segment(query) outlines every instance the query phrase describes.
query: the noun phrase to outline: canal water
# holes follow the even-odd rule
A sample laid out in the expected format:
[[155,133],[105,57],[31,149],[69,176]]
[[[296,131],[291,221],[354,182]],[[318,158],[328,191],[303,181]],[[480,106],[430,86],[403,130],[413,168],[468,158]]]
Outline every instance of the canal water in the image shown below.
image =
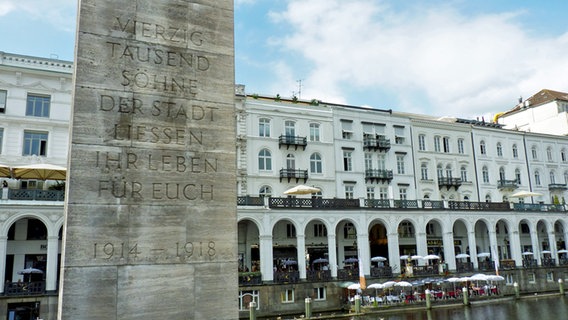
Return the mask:
[[495,319],[528,320],[555,320],[568,319],[568,296],[563,296],[555,295],[553,296],[531,297],[518,300],[502,300],[497,302],[484,304],[474,304],[468,307],[448,308],[436,308],[432,310],[410,311],[402,311],[394,313],[376,315],[358,318],[362,320],[470,320],[491,320]]

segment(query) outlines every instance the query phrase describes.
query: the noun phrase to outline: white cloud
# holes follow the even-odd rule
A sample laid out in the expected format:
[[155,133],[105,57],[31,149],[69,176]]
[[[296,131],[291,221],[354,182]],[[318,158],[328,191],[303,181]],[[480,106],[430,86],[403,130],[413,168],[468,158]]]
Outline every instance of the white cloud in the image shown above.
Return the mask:
[[[467,16],[448,5],[429,7],[408,6],[403,12],[374,1],[368,0],[341,1],[337,0],[291,0],[285,12],[270,14],[274,21],[288,24],[292,29],[279,45],[297,53],[309,60],[311,66],[306,77],[310,83],[306,93],[330,101],[346,102],[349,87],[360,91],[382,90],[397,94],[399,105],[391,106],[397,110],[442,115],[470,116],[505,110],[513,106],[520,94],[530,95],[543,88],[568,90],[568,78],[561,73],[568,68],[568,61],[563,56],[568,49],[568,33],[558,39],[532,36],[522,28],[519,22],[525,12],[512,12]],[[381,104],[381,101],[365,101],[369,104]]]
[[51,0],[47,1],[41,0],[22,0],[18,1],[12,0],[0,0],[0,16],[8,14],[22,14],[34,20],[41,20],[46,21],[53,25],[59,29],[69,32],[75,30],[77,2],[76,0]]

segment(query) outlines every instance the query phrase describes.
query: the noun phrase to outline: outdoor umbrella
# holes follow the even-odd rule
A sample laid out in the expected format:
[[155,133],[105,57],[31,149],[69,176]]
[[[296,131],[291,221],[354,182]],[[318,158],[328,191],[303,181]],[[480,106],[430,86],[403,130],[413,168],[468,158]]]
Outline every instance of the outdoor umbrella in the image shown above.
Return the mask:
[[388,281],[382,284],[383,288],[388,288],[392,287],[397,283],[394,281]]
[[355,283],[350,285],[347,287],[347,289],[352,290],[356,290],[361,289],[361,287],[359,283]]
[[429,255],[425,256],[421,259],[428,260],[435,260],[440,259],[440,257],[436,255]]
[[471,257],[467,254],[465,253],[461,253],[457,255],[456,254],[455,258],[460,259]]
[[313,263],[327,263],[328,261],[327,259],[323,258],[319,258],[315,260],[314,259]]
[[411,260],[416,260],[423,259],[423,257],[419,255],[413,255],[412,257],[411,255]]
[[287,266],[292,265],[296,265],[297,263],[297,261],[293,260],[286,260],[282,263]]
[[374,256],[376,257],[372,257],[371,260],[373,262],[383,262],[387,260],[385,257],[379,256]]
[[284,191],[285,196],[286,195],[299,195],[312,194],[317,193],[321,191],[319,188],[312,187],[304,185],[299,185]]
[[544,250],[540,252],[543,254],[551,254],[551,251],[549,250]]
[[509,196],[509,198],[519,198],[534,197],[541,196],[544,194],[528,191],[519,191]]
[[354,263],[358,262],[358,259],[356,258],[349,258],[343,261],[345,263]]
[[522,255],[524,256],[528,256],[533,255],[533,252],[527,251],[525,252],[523,252]]
[[42,270],[30,267],[19,271],[18,274],[22,275],[29,274],[42,274],[43,272]]
[[66,168],[60,166],[49,164],[30,164],[32,165],[27,165],[15,167],[12,168],[14,178],[21,179],[27,179],[50,180],[66,180]]
[[407,260],[409,257],[409,255],[401,255],[400,258],[400,260]]
[[490,253],[488,252],[481,252],[483,253],[478,253],[477,256],[479,258],[490,257]]
[[409,282],[405,281],[399,281],[394,284],[394,286],[403,287],[410,287],[413,285]]
[[2,164],[0,164],[0,177],[11,177],[11,174],[10,167],[6,165]]
[[558,253],[568,253],[568,250],[564,249],[560,249],[562,250],[558,250]]

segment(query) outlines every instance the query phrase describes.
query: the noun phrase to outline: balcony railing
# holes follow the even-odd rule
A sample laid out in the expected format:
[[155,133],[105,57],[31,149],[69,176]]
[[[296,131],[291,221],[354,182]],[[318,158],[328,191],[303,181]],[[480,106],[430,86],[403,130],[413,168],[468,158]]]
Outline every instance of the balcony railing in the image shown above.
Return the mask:
[[383,136],[364,135],[363,142],[364,149],[372,150],[387,151],[391,148],[391,143],[389,139],[387,139]]
[[417,200],[394,200],[394,208],[409,209],[415,209],[419,208]]
[[330,281],[331,279],[331,271],[329,270],[310,270],[306,271],[306,276],[308,281]]
[[5,295],[10,296],[17,296],[36,295],[40,295],[45,293],[45,281],[36,281],[34,282],[7,282],[4,289],[5,291]]
[[416,275],[436,275],[439,273],[439,269],[438,265],[428,265],[426,266],[414,266],[413,269],[413,274]]
[[547,267],[553,267],[557,264],[556,263],[555,259],[551,258],[545,258],[541,260],[542,266]]
[[448,204],[449,209],[454,210],[472,210],[495,211],[509,211],[511,210],[509,202],[479,202],[457,201],[449,201]]
[[549,190],[566,190],[567,188],[567,184],[561,184],[553,183],[548,185]]
[[8,189],[8,200],[25,200],[48,201],[64,201],[65,190],[52,190],[30,189]]
[[538,266],[537,261],[536,259],[529,259],[525,258],[524,260],[523,258],[522,264],[524,268],[536,268]]
[[303,180],[305,184],[308,178],[308,170],[294,169],[286,169],[284,168],[280,170],[280,181],[281,183],[282,179],[287,179],[288,183],[289,182],[293,179],[295,179],[297,183],[299,180]]
[[277,271],[275,272],[274,273],[274,282],[279,283],[295,283],[299,282],[299,271]]
[[263,206],[264,204],[264,197],[241,196],[240,196],[238,197],[237,198],[237,205],[240,206]]
[[457,262],[456,267],[457,272],[459,273],[472,272],[474,271],[474,267],[472,262]]
[[282,135],[280,136],[279,137],[279,147],[283,146],[283,145],[287,147],[288,150],[292,145],[296,150],[298,147],[302,147],[304,151],[307,145],[307,137],[296,136],[286,135]]
[[514,260],[510,259],[504,259],[499,261],[499,270],[511,270],[516,269],[516,265]]
[[312,198],[272,198],[272,196],[269,200],[269,208],[307,208],[320,209],[324,208],[329,209],[359,209],[359,199],[334,199]]
[[391,209],[390,200],[386,199],[365,199],[364,202],[364,206],[367,207],[378,209],[384,208],[385,209]]
[[451,187],[455,188],[456,190],[461,186],[462,182],[461,178],[441,177],[439,177],[438,180],[438,185],[441,189],[441,187],[446,187],[448,191]]
[[239,285],[249,286],[252,285],[258,285],[262,284],[262,277],[260,272],[242,272],[238,274],[239,280]]
[[519,203],[514,203],[514,210],[517,211],[540,211],[559,212],[563,212],[567,211],[567,206],[565,205],[545,204],[541,204]]
[[389,266],[382,266],[378,267],[373,267],[370,269],[370,273],[371,277],[382,278],[392,278],[393,276],[392,268]]
[[365,179],[366,181],[375,182],[390,182],[393,178],[393,171],[391,170],[377,169],[367,169],[365,172]]
[[337,277],[340,280],[358,280],[359,278],[359,270],[357,269],[338,269],[337,272],[338,272]]
[[[480,261],[478,265],[478,269],[481,271],[494,271],[495,269],[495,265],[493,260],[489,260],[487,261]],[[515,265],[513,260],[513,270],[515,266]]]
[[518,188],[518,181],[516,180],[498,180],[498,189],[508,189],[513,190]]

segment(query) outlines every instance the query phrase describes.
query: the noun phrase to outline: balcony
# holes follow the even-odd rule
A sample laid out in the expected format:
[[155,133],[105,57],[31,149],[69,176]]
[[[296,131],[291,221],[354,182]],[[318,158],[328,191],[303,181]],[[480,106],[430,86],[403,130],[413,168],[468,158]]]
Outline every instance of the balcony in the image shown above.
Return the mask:
[[30,189],[9,189],[8,194],[8,200],[22,200],[45,201],[64,201],[65,190],[52,190]]
[[391,205],[390,204],[390,200],[386,199],[365,199],[364,202],[365,207],[373,208],[378,209],[382,209],[380,208],[386,209],[390,209]]
[[518,181],[516,180],[506,180],[500,179],[502,180],[498,180],[498,189],[501,190],[513,190],[518,188]]
[[549,190],[551,191],[555,190],[562,191],[567,189],[567,184],[561,184],[553,183],[548,185]]
[[461,178],[442,177],[438,177],[438,184],[439,188],[446,187],[448,191],[452,186],[457,191],[460,186],[461,186],[462,182]]
[[565,212],[568,210],[567,209],[566,205],[556,204],[542,204],[520,203],[515,203],[514,202],[513,207],[515,211],[530,211],[534,212],[535,211],[558,212]]
[[371,277],[380,278],[392,278],[393,276],[392,268],[389,266],[382,266],[378,267],[371,267],[370,271],[370,275]]
[[306,209],[304,208],[321,209],[334,209],[338,210],[347,209],[359,209],[359,199],[334,199],[312,198],[272,198],[272,196],[269,200],[269,208],[299,208]]
[[306,273],[307,280],[316,282],[319,281],[331,281],[332,277],[331,276],[331,271],[329,270],[307,270]]
[[9,282],[5,283],[5,288],[4,288],[6,296],[24,296],[37,295],[41,295],[45,293],[45,281],[35,281],[33,282]]
[[274,282],[279,283],[295,283],[299,282],[299,271],[277,271],[275,272],[274,273]]
[[365,171],[365,179],[366,181],[375,182],[390,182],[393,178],[393,171],[391,170],[375,169],[369,169]]
[[387,151],[391,148],[391,144],[389,139],[387,139],[383,136],[379,135],[376,136],[372,135],[365,135],[363,139],[363,145],[364,149],[376,151]]
[[263,206],[264,204],[264,197],[260,197],[242,196],[238,196],[237,199],[237,205],[240,206]]
[[456,265],[456,269],[458,273],[465,273],[472,272],[474,271],[474,267],[472,262],[457,262]]
[[239,278],[239,285],[246,286],[254,285],[258,285],[262,284],[262,280],[261,273],[259,272],[239,272],[238,276]]
[[301,180],[303,180],[304,184],[308,179],[308,170],[292,169],[284,169],[284,168],[280,170],[280,182],[282,182],[282,179],[287,179],[287,182],[290,182],[293,178],[297,183]]
[[338,269],[337,272],[338,272],[337,277],[340,280],[358,280],[359,278],[359,271],[356,267],[356,269]]
[[448,208],[452,210],[469,210],[492,211],[509,211],[511,210],[509,202],[480,202],[458,201],[448,201]]
[[524,260],[523,258],[522,264],[524,268],[536,268],[538,266],[537,261],[536,259],[529,258],[525,258]]
[[298,147],[302,147],[304,151],[307,145],[307,137],[294,136],[288,135],[280,135],[279,138],[279,148],[284,145],[288,150],[292,145],[297,151]]

